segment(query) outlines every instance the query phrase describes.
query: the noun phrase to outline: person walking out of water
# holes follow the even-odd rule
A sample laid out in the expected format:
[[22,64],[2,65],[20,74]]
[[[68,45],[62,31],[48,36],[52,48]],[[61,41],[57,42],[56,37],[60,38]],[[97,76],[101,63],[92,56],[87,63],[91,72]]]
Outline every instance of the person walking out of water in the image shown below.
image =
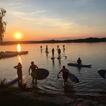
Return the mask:
[[54,59],[54,52],[55,52],[54,48],[52,48],[52,56]]
[[46,45],[46,51],[45,49],[46,54],[50,53],[48,51],[48,45]]
[[64,66],[63,67],[59,72],[57,76],[59,79],[59,74],[62,73],[62,75],[64,82],[64,86],[67,82],[69,74],[69,70]]
[[79,65],[82,64],[82,59],[81,61],[80,56],[77,61],[77,62]]
[[22,67],[21,63],[18,63],[18,65],[13,67],[16,69],[17,69],[18,81],[18,85],[19,87],[22,86]]
[[[38,66],[33,63],[35,62],[32,61],[30,66],[29,69],[29,75],[33,76],[32,77],[32,82],[33,86],[35,83],[37,87],[37,72]],[[31,74],[30,72],[31,69]]]

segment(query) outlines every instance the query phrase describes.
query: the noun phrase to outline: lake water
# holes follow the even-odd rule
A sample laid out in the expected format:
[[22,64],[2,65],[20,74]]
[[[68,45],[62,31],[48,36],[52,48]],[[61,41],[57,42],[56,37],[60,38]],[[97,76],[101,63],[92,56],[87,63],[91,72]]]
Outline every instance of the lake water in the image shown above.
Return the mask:
[[[106,80],[100,77],[97,71],[100,69],[106,69],[106,43],[73,43],[59,44],[54,43],[56,44],[47,44],[49,49],[49,52],[48,57],[45,53],[45,48],[46,44],[21,44],[16,45],[0,46],[0,51],[9,51],[14,50],[12,51],[23,50],[21,51],[25,50],[30,52],[26,55],[23,55],[15,57],[3,59],[0,59],[0,79],[6,78],[7,80],[11,80],[15,78],[16,78],[16,70],[13,68],[19,61],[22,62],[23,68],[23,74],[28,77],[25,77],[29,85],[31,81],[30,75],[29,77],[28,72],[28,71],[30,64],[31,61],[34,61],[37,66],[38,64],[38,67],[48,69],[49,71],[49,76],[44,80],[38,81],[38,87],[43,90],[49,92],[63,94],[61,93],[67,92],[67,89],[64,89],[63,86],[63,82],[62,78],[58,79],[57,78],[57,74],[63,65],[65,65],[70,71],[70,72],[74,74],[79,78],[80,82],[76,84],[71,82],[69,79],[69,83],[73,85],[73,91],[78,94],[101,95],[106,94],[102,92],[106,92]],[[81,57],[83,65],[84,64],[92,64],[92,68],[82,68],[79,70],[78,68],[74,67],[67,66],[67,63],[72,62],[76,62],[76,61],[78,57]],[[57,45],[59,45],[62,51],[62,58],[60,61],[57,59],[54,60],[54,63],[51,59],[52,53],[51,55],[51,50],[54,46],[55,50],[55,57],[57,57]],[[43,49],[41,53],[40,47],[41,45],[43,46]],[[63,52],[63,45],[65,45],[65,52]],[[72,88],[68,89],[68,95],[71,91],[71,89]],[[64,57],[68,56],[67,57],[67,58]]]

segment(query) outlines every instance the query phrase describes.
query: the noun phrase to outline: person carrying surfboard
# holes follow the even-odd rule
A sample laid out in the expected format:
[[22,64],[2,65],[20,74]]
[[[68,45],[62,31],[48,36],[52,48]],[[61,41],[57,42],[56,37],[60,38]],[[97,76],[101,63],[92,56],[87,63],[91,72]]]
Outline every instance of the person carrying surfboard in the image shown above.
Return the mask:
[[[33,76],[32,77],[32,84],[36,84],[37,87],[37,72],[38,66],[33,63],[35,62],[32,61],[30,66],[29,69],[29,75]],[[31,74],[30,72],[31,69]]]
[[66,82],[67,82],[69,74],[69,71],[64,65],[61,70],[59,72],[57,76],[57,78],[59,78],[59,74],[62,73],[62,75],[64,82],[64,86]]
[[13,67],[16,69],[17,69],[18,81],[18,86],[21,87],[22,85],[22,67],[21,63],[18,63],[18,65]]

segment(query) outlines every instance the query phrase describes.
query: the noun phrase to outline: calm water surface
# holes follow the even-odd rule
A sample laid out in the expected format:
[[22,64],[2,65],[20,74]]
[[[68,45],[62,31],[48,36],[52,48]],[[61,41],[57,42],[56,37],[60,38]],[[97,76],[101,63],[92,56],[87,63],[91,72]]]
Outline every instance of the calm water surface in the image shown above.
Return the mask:
[[[4,46],[0,46],[0,51],[9,51],[14,50],[12,51],[18,50],[18,51],[22,50],[26,50],[30,52],[26,55],[19,56],[6,59],[0,59],[0,79],[7,78],[7,80],[11,80],[15,78],[16,78],[16,70],[13,68],[19,61],[22,62],[23,68],[23,74],[29,77],[26,77],[26,79],[29,85],[31,83],[31,79],[29,75],[28,74],[28,69],[31,61],[34,61],[36,65],[41,68],[45,68],[48,69],[50,74],[49,75],[45,80],[39,81],[38,82],[38,87],[43,90],[49,92],[62,94],[65,90],[66,91],[68,90],[63,88],[63,82],[62,78],[58,79],[57,78],[57,74],[63,65],[66,65],[67,68],[80,79],[80,83],[74,84],[76,83],[71,83],[70,79],[69,82],[69,83],[73,85],[73,90],[78,94],[86,94],[97,95],[101,95],[101,92],[106,92],[106,80],[105,80],[99,76],[98,72],[97,74],[98,69],[106,69],[106,43],[69,43],[65,44],[66,49],[64,53],[62,48],[63,44],[48,44],[49,50],[49,52],[48,57],[45,53],[45,48],[46,44],[30,44],[14,45]],[[68,63],[71,62],[75,62],[79,56],[81,57],[83,65],[84,64],[92,64],[92,68],[83,68],[79,70],[78,68],[74,67],[67,66],[67,62]],[[59,45],[62,51],[62,58],[60,62],[58,59],[54,59],[54,63],[51,59],[51,50],[54,46],[55,50],[55,57],[57,57],[57,53],[56,48],[57,50],[57,45]],[[41,45],[43,46],[43,50],[41,53],[40,46]],[[70,89],[67,89],[69,90],[68,94],[70,91]],[[64,57],[68,56],[67,57],[67,58]]]

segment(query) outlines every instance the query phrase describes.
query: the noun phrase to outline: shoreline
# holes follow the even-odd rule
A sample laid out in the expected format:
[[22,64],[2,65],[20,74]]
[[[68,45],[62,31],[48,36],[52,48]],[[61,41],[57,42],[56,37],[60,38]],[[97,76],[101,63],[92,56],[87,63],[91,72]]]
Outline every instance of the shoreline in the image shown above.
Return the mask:
[[72,39],[60,40],[48,40],[34,41],[5,41],[1,43],[0,44],[1,45],[8,45],[21,44],[35,44],[48,43],[97,43],[106,42],[106,38],[95,38],[89,37],[91,38],[78,39],[74,39],[70,40]]
[[[83,106],[104,106],[106,105],[106,101],[105,99],[106,97],[101,96],[101,97],[94,96],[90,96],[86,95],[87,96],[81,95],[70,95],[72,96],[65,95],[61,95],[57,94],[59,95],[47,93],[43,92],[45,91],[41,91],[38,89],[30,89],[22,90],[18,88],[14,87],[10,87],[6,88],[0,88],[0,100],[3,100],[0,103],[1,104],[4,106],[5,105],[9,105],[7,104],[13,105],[13,104],[17,106],[21,105],[22,104],[24,106],[35,106],[33,105],[42,106],[46,105],[49,106],[49,105],[56,106],[77,106],[76,104],[87,104],[85,105]],[[83,105],[79,105],[81,106]]]

